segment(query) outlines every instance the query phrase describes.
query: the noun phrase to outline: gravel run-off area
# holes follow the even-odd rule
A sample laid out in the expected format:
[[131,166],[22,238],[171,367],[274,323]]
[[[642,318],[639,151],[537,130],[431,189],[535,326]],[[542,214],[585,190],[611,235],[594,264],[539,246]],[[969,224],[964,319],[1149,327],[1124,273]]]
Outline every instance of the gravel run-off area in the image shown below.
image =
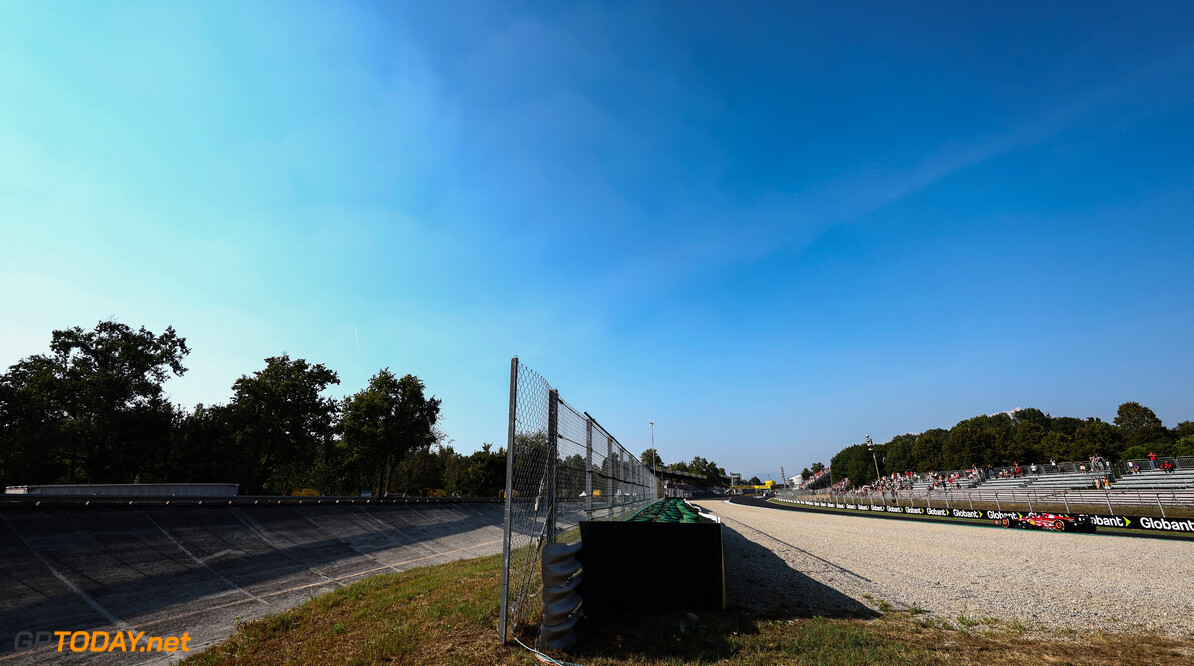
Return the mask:
[[710,500],[694,502],[722,518],[728,602],[760,612],[782,614],[869,615],[886,603],[896,610],[923,609],[927,617],[1016,620],[1028,628],[1120,632],[1150,631],[1175,636],[1194,636],[1194,542],[890,520],[751,507]]

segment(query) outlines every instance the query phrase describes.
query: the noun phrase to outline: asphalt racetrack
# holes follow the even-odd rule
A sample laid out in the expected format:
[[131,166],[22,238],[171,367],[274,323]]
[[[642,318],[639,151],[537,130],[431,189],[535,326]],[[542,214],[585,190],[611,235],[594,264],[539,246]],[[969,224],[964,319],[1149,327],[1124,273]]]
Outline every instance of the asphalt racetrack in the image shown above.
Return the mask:
[[50,645],[29,647],[40,631],[43,639],[57,631],[144,631],[146,636],[190,636],[190,654],[228,638],[238,623],[274,613],[371,575],[495,553],[501,550],[503,504],[494,502],[409,505],[156,507],[21,509],[0,511],[0,666],[39,663],[135,664],[164,663],[180,659],[185,653],[58,653],[56,637]]
[[1194,559],[1194,541],[1150,539],[883,519],[746,506],[711,500],[696,503],[723,518],[726,529],[727,585],[731,603],[768,606],[762,611],[823,614],[848,613],[877,609],[882,599],[898,609],[920,608],[927,614],[956,623],[959,615],[971,620],[991,618],[1022,623],[1027,628],[1123,632],[1150,631],[1179,636],[1194,636],[1194,578],[1188,575]]

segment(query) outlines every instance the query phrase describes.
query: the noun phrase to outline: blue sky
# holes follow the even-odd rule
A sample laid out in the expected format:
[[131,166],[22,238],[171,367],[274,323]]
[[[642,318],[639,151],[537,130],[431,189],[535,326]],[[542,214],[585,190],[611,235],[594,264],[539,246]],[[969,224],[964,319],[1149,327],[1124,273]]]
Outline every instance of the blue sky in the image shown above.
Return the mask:
[[172,324],[190,343],[189,373],[166,386],[179,404],[227,402],[233,381],[282,351],[330,366],[341,374],[337,395],[355,392],[380,368],[416,373],[443,402],[444,427],[459,451],[504,442],[509,358],[516,354],[638,453],[648,445],[650,418],[665,461],[704,456],[747,475],[790,474],[870,434],[877,440],[1029,405],[1060,415],[1113,417],[1118,404],[1132,399],[1152,407],[1167,425],[1194,418],[1194,156],[1194,9],[1183,3],[959,6],[955,3],[467,3],[0,3],[0,366],[47,349],[50,330],[112,318],[158,331]]

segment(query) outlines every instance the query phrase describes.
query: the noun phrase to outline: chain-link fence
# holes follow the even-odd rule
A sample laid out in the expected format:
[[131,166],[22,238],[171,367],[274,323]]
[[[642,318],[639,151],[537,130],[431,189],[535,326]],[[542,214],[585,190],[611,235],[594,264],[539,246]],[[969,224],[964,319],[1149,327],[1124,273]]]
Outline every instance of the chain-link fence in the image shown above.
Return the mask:
[[537,624],[541,613],[541,552],[544,544],[579,540],[579,521],[623,519],[658,499],[660,491],[655,475],[590,416],[564,402],[541,375],[520,365],[516,356],[511,363],[511,373],[502,579],[498,632],[505,643],[513,632]]

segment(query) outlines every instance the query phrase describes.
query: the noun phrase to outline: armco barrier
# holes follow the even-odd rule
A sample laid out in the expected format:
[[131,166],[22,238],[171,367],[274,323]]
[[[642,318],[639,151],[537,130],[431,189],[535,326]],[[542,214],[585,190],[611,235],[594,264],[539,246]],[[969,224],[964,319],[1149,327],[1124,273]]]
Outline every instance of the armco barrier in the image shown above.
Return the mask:
[[[909,507],[827,502],[816,500],[797,500],[781,499],[776,502],[769,502],[747,498],[734,498],[735,503],[782,508],[798,509],[805,507],[813,510],[822,509],[832,510],[836,513],[851,512],[860,515],[882,515],[886,517],[914,519],[936,518],[989,524],[1004,517],[1023,518],[1025,512],[952,508]],[[1095,525],[1101,528],[1122,529],[1147,534],[1194,538],[1194,519],[1178,519],[1137,516],[1094,514],[1077,514],[1055,513],[1064,517],[1088,516]]]

